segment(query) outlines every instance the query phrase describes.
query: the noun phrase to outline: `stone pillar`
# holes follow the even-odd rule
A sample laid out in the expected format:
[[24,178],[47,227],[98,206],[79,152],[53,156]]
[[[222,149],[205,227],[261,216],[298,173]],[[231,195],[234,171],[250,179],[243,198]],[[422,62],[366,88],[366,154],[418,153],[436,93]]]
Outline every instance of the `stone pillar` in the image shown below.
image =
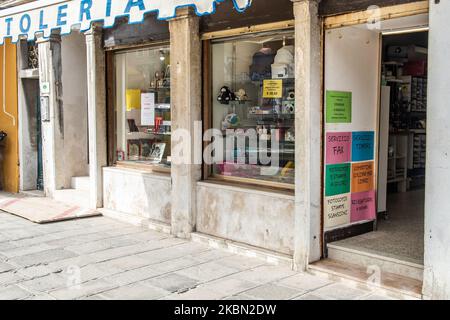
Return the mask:
[[450,299],[450,202],[448,197],[450,190],[450,138],[450,129],[448,122],[450,111],[448,104],[450,93],[448,86],[450,79],[450,62],[448,58],[450,54],[450,42],[448,38],[448,19],[450,15],[450,1],[430,1],[430,19],[428,69],[428,94],[427,117],[427,138],[425,206],[424,269],[424,282],[423,293],[426,298],[437,299]]
[[196,195],[196,184],[201,178],[201,164],[194,164],[200,161],[194,161],[196,148],[194,148],[195,130],[202,127],[198,124],[201,119],[201,43],[199,35],[199,19],[190,8],[178,9],[177,17],[170,20],[171,76],[172,132],[172,167],[171,171],[172,181],[172,206],[171,210],[172,234],[179,237],[188,238],[195,229]]
[[102,27],[95,24],[86,33],[87,67],[88,109],[89,141],[89,164],[90,186],[90,206],[94,209],[99,208],[103,206],[103,177],[102,173],[103,167],[107,166],[107,141],[106,96],[105,53],[103,48]]
[[[52,34],[47,40],[39,35],[37,40],[39,53],[39,77],[41,92],[40,91],[41,101],[42,133],[43,170],[44,176],[44,188],[46,196],[52,197],[55,190],[66,188],[64,170],[64,159],[63,155],[64,145],[64,130],[63,105],[61,97],[62,93],[61,72],[61,39],[59,34]],[[48,110],[48,117],[46,115]]]
[[306,270],[309,263],[320,259],[321,253],[320,243],[321,231],[321,143],[322,122],[321,101],[321,47],[320,43],[321,29],[318,13],[319,0],[293,0],[295,23],[296,69],[296,110],[295,121],[296,143],[296,154],[295,223],[294,256],[294,269],[301,271]]

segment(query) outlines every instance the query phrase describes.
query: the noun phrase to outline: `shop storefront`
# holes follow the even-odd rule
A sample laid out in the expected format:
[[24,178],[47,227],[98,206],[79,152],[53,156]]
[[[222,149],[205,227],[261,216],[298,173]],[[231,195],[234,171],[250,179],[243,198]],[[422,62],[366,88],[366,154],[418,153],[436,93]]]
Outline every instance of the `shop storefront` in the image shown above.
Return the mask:
[[[425,73],[423,53],[429,35],[400,39],[387,36],[431,31],[428,1],[379,1],[380,8],[367,9],[372,3],[347,4],[341,1],[286,0],[276,1],[253,0],[213,1],[79,1],[49,0],[29,3],[0,14],[1,38],[37,37],[39,52],[38,76],[32,71],[23,72],[39,82],[39,95],[44,141],[44,191],[50,196],[85,181],[89,206],[121,220],[167,231],[178,237],[205,239],[209,243],[236,243],[245,248],[290,261],[297,270],[306,270],[313,263],[337,253],[333,242],[373,231],[377,226],[377,214],[385,212],[380,190],[393,183],[399,191],[407,187],[414,173],[418,185],[430,187],[420,179],[420,170],[408,171],[408,165],[422,169],[428,166],[421,154],[433,155],[426,147],[427,134],[421,108],[427,103],[425,79],[433,76]],[[414,113],[406,128],[402,116],[391,124],[385,107],[392,100],[383,95],[385,84],[408,82],[403,76],[411,76],[410,105],[414,100]],[[407,129],[409,134],[418,134],[417,155],[412,148],[411,164],[405,162],[404,142],[391,143],[390,130]],[[432,265],[425,242],[421,273]],[[403,56],[402,47],[416,47],[414,56]],[[69,115],[62,116],[66,106],[80,122],[74,125]],[[71,138],[81,138],[84,144],[75,144]],[[401,86],[396,92],[407,93],[409,89]],[[348,260],[348,255],[341,254],[340,260]],[[83,163],[83,167],[71,166],[75,163]],[[430,212],[422,210],[426,220]]]
[[171,134],[172,130],[171,113],[171,60],[169,22],[158,21],[154,15],[148,15],[142,24],[131,25],[124,22],[104,31],[103,39],[106,52],[106,64],[108,84],[107,97],[109,162],[103,173],[104,208],[126,214],[141,219],[148,219],[170,225],[171,183],[170,179],[171,163]]
[[[222,148],[221,156],[216,155],[210,163],[204,165],[202,181],[197,186],[196,232],[244,243],[292,256],[294,249],[294,238],[295,140],[295,37],[292,20],[292,2],[284,0],[274,12],[291,12],[285,16],[283,21],[273,21],[272,25],[260,25],[252,32],[242,32],[238,20],[229,22],[237,29],[215,31],[202,34],[204,51],[203,62],[204,109],[203,113],[204,129],[209,137],[214,136],[214,143],[208,144],[205,154],[213,144],[218,149]],[[264,8],[255,3],[253,9],[253,17],[258,23],[257,16],[275,8]],[[229,11],[219,6],[217,14],[225,15]]]

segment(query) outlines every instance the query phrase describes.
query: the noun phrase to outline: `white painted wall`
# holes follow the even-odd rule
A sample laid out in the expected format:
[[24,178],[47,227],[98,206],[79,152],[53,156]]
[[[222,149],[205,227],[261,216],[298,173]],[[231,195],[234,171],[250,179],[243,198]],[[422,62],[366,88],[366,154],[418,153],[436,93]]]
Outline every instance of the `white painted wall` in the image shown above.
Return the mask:
[[375,131],[377,123],[378,97],[379,62],[379,33],[371,31],[362,27],[346,27],[342,28],[330,30],[326,31],[325,46],[325,91],[329,90],[338,91],[348,91],[353,93],[352,122],[351,124],[326,124],[326,130],[338,132],[343,131]]
[[450,187],[450,128],[449,124],[450,110],[448,103],[450,99],[450,91],[448,86],[450,82],[450,39],[448,35],[448,31],[450,12],[450,1],[441,1],[436,5],[434,0],[430,2],[429,64],[427,131],[427,153],[425,213],[425,254],[424,295],[436,299],[450,299],[450,203],[449,199]]
[[[352,123],[325,123],[325,133],[338,132],[375,131],[375,155],[376,155],[378,135],[378,108],[379,86],[379,57],[380,51],[379,32],[367,29],[364,25],[328,30],[326,31],[325,40],[325,96],[327,91],[340,91],[352,93]],[[325,226],[326,230],[348,226],[349,222],[343,224],[336,224],[329,227]],[[327,199],[325,196],[324,207],[324,214],[327,215]],[[350,221],[350,217],[335,222],[341,223],[345,220]],[[326,165],[323,171],[326,177]],[[326,142],[324,146],[326,152]]]
[[87,111],[87,64],[85,36],[77,32],[72,32],[70,35],[62,37],[61,47],[62,63],[62,78],[63,90],[62,95],[64,114],[64,160],[66,187],[70,187],[70,178],[76,176],[87,176],[89,171],[88,166],[88,144]]

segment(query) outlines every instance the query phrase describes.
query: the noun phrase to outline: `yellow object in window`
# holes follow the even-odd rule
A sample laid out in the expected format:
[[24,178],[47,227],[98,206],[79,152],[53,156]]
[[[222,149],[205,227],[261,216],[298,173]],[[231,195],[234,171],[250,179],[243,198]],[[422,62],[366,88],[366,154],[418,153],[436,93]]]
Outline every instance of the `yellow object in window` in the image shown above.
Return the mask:
[[289,161],[282,170],[281,172],[281,176],[283,177],[287,175],[288,173],[294,169],[295,169],[295,163],[291,161]]
[[283,94],[283,84],[282,80],[264,80],[263,83],[263,98],[282,98]]
[[126,92],[126,110],[129,111],[130,111],[134,109],[141,109],[141,90],[137,89],[127,89]]

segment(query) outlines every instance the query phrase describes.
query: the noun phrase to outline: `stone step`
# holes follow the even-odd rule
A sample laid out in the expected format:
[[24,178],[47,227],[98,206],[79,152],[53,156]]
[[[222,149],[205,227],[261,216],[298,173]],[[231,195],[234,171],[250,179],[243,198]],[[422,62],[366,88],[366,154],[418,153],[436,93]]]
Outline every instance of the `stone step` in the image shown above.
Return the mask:
[[71,188],[74,189],[79,190],[90,191],[90,180],[89,176],[84,176],[86,177],[72,177],[71,182]]
[[423,277],[424,267],[419,264],[382,255],[346,247],[338,242],[336,242],[327,244],[328,252],[328,258],[336,261],[345,262],[365,268],[378,268],[381,272],[385,272],[418,280],[418,281],[422,281]]
[[70,205],[77,206],[83,208],[89,208],[90,206],[90,192],[85,190],[67,189],[63,190],[56,190],[53,195],[53,199],[60,202]]
[[265,261],[270,264],[277,265],[283,265],[292,268],[293,266],[293,257],[288,255],[249,245],[241,243],[226,239],[221,238],[210,235],[204,234],[197,232],[191,233],[191,240],[194,242],[201,243],[210,246],[211,248],[218,249],[240,255],[254,258]]
[[342,282],[352,284],[356,286],[371,290],[376,289],[378,291],[395,299],[422,299],[422,281],[415,279],[394,274],[387,272],[378,272],[372,268],[367,268],[342,261],[339,261],[328,258],[309,265],[308,272],[314,275],[323,277],[329,280]]

